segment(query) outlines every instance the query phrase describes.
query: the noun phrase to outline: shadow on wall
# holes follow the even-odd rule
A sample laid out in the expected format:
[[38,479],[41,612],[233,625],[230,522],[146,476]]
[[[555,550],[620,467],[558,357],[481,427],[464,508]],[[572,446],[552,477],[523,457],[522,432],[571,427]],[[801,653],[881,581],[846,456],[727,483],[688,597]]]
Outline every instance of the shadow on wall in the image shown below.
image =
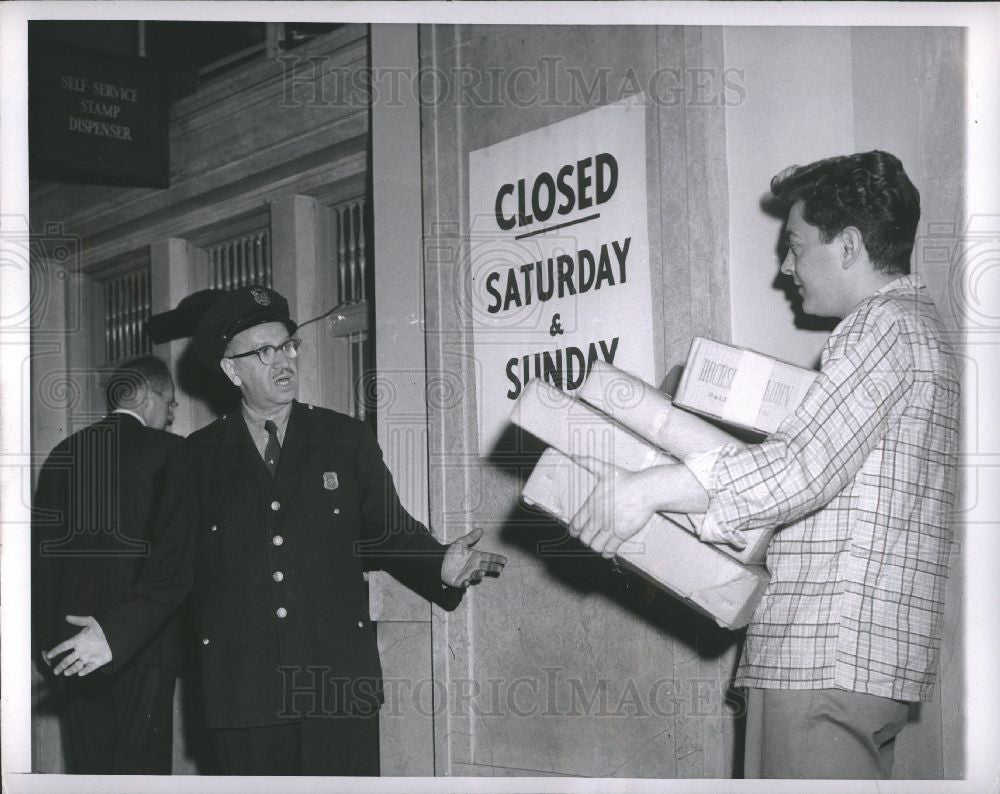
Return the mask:
[[204,401],[214,415],[221,415],[233,410],[239,405],[240,397],[239,391],[225,376],[220,369],[210,370],[198,359],[191,344],[189,344],[178,359],[175,374],[177,386],[184,392],[194,398]]
[[[716,658],[732,647],[738,635],[700,614],[638,575],[617,571],[611,562],[601,557],[569,534],[566,528],[542,512],[526,507],[518,502],[505,517],[501,530],[503,540],[544,562],[548,574],[575,592],[589,595],[598,593],[620,605],[684,646],[688,650],[704,658]],[[489,457],[490,464],[514,479],[519,493],[545,448],[544,443],[512,424],[508,424]]]
[[[736,661],[742,644],[743,631],[734,632],[721,627],[638,575],[625,571],[618,572],[611,562],[601,557],[569,534],[566,528],[545,514],[517,502],[505,517],[500,532],[501,539],[544,563],[545,573],[573,593],[582,596],[599,595],[655,629],[668,641],[680,644],[685,650],[706,660],[718,658],[736,646]],[[519,493],[545,448],[542,442],[514,425],[508,425],[489,457],[489,463],[513,479]],[[725,706],[734,716],[733,770],[738,778],[742,774],[745,701],[742,693],[730,686],[736,662],[720,685]]]

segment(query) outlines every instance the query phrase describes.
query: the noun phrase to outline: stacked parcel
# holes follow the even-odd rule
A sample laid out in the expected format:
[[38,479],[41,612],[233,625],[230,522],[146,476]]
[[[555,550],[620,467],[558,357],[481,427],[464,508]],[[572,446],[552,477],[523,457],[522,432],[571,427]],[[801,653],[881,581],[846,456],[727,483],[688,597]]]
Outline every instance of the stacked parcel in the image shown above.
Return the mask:
[[674,405],[720,420],[730,425],[764,435],[774,432],[788,414],[799,405],[818,373],[750,350],[699,337],[694,337],[683,373],[674,398]]
[[[529,383],[514,407],[512,421],[550,446],[542,455],[521,494],[524,502],[567,524],[595,487],[599,477],[585,466],[592,459],[633,472],[678,460],[686,455],[715,449],[726,443],[741,443],[710,423],[675,407],[667,397],[648,384],[608,364],[596,362],[576,399],[538,379]],[[746,533],[749,543],[744,550],[704,543],[696,535],[702,516],[658,513],[618,551],[617,558],[623,566],[635,571],[726,628],[739,628],[747,624],[769,579],[762,564],[771,533],[762,529]]]

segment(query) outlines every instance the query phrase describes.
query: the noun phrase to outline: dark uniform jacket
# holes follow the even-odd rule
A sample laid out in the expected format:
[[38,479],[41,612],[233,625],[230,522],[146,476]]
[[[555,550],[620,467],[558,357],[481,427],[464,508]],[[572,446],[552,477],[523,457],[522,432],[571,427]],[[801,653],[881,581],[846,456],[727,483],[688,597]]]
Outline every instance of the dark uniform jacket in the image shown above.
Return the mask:
[[231,413],[190,436],[171,459],[167,487],[158,520],[162,536],[132,597],[97,616],[111,647],[115,667],[129,658],[155,625],[192,586],[201,659],[204,715],[209,729],[270,725],[315,716],[375,708],[383,697],[375,628],[369,620],[365,570],[382,567],[413,589],[447,608],[456,607],[462,591],[442,587],[440,573],[445,547],[402,509],[375,437],[366,425],[337,412],[293,403],[276,476],[272,481],[240,412]]
[[[164,473],[169,454],[182,440],[178,435],[146,427],[132,415],[116,413],[75,433],[54,448],[40,470],[33,508],[33,617],[35,650],[44,650],[77,633],[81,629],[65,622],[65,615],[94,615],[125,598],[143,567],[151,547],[155,514],[162,492]],[[179,620],[174,615],[159,632],[151,633],[137,649],[131,661],[179,670],[182,661]],[[89,676],[97,682],[104,676]],[[71,686],[82,680],[72,679]]]

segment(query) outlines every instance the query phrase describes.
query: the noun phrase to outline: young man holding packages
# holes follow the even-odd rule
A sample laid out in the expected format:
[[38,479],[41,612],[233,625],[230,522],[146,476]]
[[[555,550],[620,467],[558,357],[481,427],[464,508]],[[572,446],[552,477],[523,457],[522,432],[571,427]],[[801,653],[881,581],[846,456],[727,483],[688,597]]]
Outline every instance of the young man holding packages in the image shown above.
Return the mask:
[[572,522],[572,532],[608,557],[656,511],[705,512],[701,539],[742,546],[741,529],[780,526],[767,552],[772,579],[750,624],[735,684],[749,689],[745,776],[785,778],[886,778],[891,775],[893,739],[907,721],[908,703],[930,699],[937,667],[957,470],[959,383],[944,329],[921,278],[908,272],[919,216],[919,195],[895,156],[876,151],[828,159],[787,169],[772,180],[772,193],[789,208],[786,226],[787,250],[780,270],[795,281],[806,314],[841,319],[822,350],[820,375],[796,411],[766,440],[757,445],[724,447],[678,464],[604,479]]

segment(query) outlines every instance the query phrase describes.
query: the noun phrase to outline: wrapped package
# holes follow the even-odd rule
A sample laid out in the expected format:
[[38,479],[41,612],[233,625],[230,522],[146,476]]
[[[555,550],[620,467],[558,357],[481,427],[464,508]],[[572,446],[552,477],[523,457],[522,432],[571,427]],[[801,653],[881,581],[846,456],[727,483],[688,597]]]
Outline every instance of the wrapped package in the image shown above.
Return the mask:
[[[698,416],[676,407],[668,397],[646,382],[605,362],[595,362],[585,382],[577,392],[578,397],[599,408],[613,419],[680,460],[690,454],[712,451],[728,444],[744,443]],[[741,551],[727,545],[718,547],[724,552],[745,563],[760,563],[764,561],[774,528],[744,530],[747,546]],[[691,519],[696,526],[700,526],[701,516],[692,515]]]
[[796,366],[756,352],[695,336],[673,403],[677,406],[718,419],[728,424],[766,434],[774,432],[786,416],[798,406],[817,375],[816,371]]
[[[677,462],[673,458],[632,433],[591,406],[573,398],[542,380],[534,379],[527,384],[514,407],[510,418],[515,424],[531,433],[550,446],[580,462],[587,457],[629,471],[639,471],[654,466]],[[665,515],[696,533],[702,517],[670,513]]]
[[[623,407],[613,398],[603,402],[617,413],[610,416],[538,379],[530,382],[515,405],[512,415],[513,422],[579,463],[585,455],[630,471],[639,471],[652,466],[678,462],[654,445],[652,435],[672,437],[671,447],[690,451],[706,451],[736,440],[697,417],[674,408],[667,398],[637,378],[607,365],[600,367],[596,364],[579,394],[605,395],[617,389],[616,384],[631,378],[633,393],[643,395],[641,403],[634,407],[630,399]],[[728,545],[719,545],[719,551],[745,563],[763,562],[773,529],[745,530],[747,545],[742,551]],[[663,513],[671,520],[696,534],[703,518],[700,514]],[[642,439],[619,422],[624,418],[628,420],[629,427],[642,434]],[[597,385],[603,381],[606,388],[588,385],[597,372]]]
[[676,462],[673,458],[584,402],[577,400],[540,379],[533,379],[525,387],[512,410],[511,421],[561,452],[574,458],[591,457],[629,471],[638,471],[653,466]]
[[[657,514],[634,536],[620,548],[616,558],[622,566],[639,574],[725,628],[738,629],[748,623],[769,580],[766,568],[756,565],[744,565],[711,544],[701,542],[697,537],[668,518]],[[566,525],[579,509],[597,482],[597,476],[551,447],[543,453],[522,492],[522,500],[528,505],[542,510]]]
[[576,393],[579,398],[596,407],[626,427],[678,459],[682,459],[689,454],[709,451],[730,443],[743,443],[734,437],[698,416],[676,407],[666,395],[639,378],[602,361],[596,361],[592,367],[585,382]]

